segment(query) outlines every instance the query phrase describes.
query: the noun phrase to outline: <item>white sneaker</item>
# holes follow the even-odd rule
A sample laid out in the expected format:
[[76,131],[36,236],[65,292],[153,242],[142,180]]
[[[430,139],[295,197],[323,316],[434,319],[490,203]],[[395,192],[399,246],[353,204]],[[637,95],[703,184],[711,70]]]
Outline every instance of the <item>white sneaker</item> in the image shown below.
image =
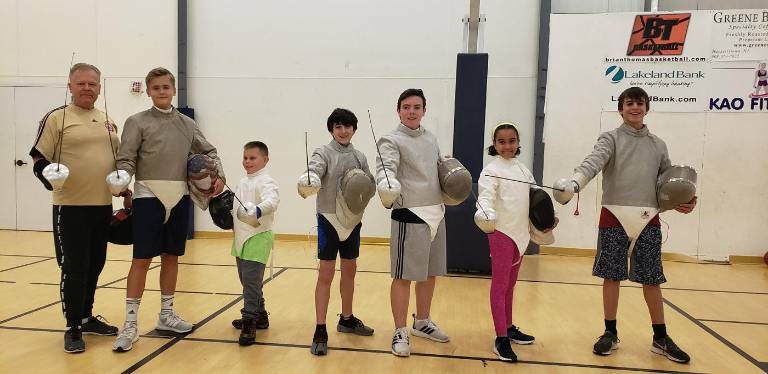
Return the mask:
[[444,343],[450,340],[449,336],[446,334],[429,318],[422,320],[416,319],[414,314],[414,320],[413,327],[411,331],[412,335],[429,339],[438,342]]
[[184,320],[174,311],[168,313],[160,313],[158,321],[156,327],[157,330],[166,331],[170,331],[178,333],[185,333],[190,332],[194,328],[194,324]]
[[407,327],[396,328],[392,340],[392,346],[391,350],[394,355],[402,357],[409,357],[410,353],[409,335],[408,334]]
[[120,352],[124,352],[128,351],[132,349],[132,344],[136,342],[139,339],[137,327],[137,322],[128,322],[126,321],[124,325],[123,329],[117,337],[112,347],[113,351]]

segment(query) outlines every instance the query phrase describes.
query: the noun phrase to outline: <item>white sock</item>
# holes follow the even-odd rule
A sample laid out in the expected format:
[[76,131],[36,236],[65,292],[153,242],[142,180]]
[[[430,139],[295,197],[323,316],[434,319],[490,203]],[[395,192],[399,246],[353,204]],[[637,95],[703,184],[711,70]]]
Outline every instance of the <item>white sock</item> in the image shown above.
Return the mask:
[[140,298],[126,298],[126,322],[132,322],[136,323],[140,304],[141,300]]
[[161,295],[161,309],[160,313],[163,314],[169,314],[173,313],[174,295],[175,294],[170,294],[172,295]]
[[90,318],[88,317],[84,318],[81,321],[82,324],[84,324],[88,322]]

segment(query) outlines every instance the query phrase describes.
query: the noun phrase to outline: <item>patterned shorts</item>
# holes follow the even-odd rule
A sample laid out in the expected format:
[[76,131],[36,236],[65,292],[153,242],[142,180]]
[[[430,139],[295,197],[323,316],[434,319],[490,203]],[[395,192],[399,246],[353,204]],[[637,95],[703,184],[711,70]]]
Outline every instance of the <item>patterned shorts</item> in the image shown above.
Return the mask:
[[599,228],[597,250],[592,275],[602,278],[617,281],[628,280],[645,285],[658,285],[666,282],[663,272],[661,257],[661,234],[660,225],[651,224],[645,227],[638,238],[633,251],[627,260],[630,243],[629,239],[623,227],[617,227]]

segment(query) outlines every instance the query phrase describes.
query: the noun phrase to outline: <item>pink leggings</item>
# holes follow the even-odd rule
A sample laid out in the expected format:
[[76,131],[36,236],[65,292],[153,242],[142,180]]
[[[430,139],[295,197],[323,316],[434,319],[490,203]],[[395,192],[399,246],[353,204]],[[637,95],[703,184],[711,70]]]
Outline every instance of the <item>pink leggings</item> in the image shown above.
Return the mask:
[[520,266],[522,261],[522,257],[518,250],[516,243],[506,235],[499,231],[495,231],[488,235],[490,249],[492,269],[492,276],[490,292],[490,301],[491,309],[495,330],[497,336],[507,336],[507,327],[512,324],[512,308],[514,287],[516,283]]

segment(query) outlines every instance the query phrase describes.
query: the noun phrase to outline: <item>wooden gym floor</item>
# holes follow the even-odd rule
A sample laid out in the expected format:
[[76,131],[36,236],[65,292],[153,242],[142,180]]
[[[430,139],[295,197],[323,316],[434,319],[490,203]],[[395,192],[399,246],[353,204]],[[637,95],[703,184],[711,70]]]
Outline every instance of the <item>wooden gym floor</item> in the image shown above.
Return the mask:
[[[85,373],[154,372],[314,372],[423,373],[435,372],[486,373],[516,371],[530,373],[625,373],[638,372],[723,373],[768,373],[768,268],[764,265],[722,265],[664,262],[668,283],[664,285],[665,311],[670,336],[693,357],[689,365],[676,364],[649,351],[652,331],[640,287],[627,281],[622,288],[619,312],[620,350],[604,358],[591,353],[593,343],[603,330],[600,279],[591,276],[592,258],[545,255],[525,257],[515,295],[514,321],[537,339],[532,346],[512,346],[521,361],[515,365],[498,361],[492,351],[494,335],[488,300],[490,279],[457,275],[439,278],[431,315],[451,337],[451,342],[442,344],[411,337],[412,357],[398,358],[389,353],[393,326],[389,303],[388,246],[364,245],[359,259],[354,313],[377,331],[371,338],[335,333],[336,314],[340,309],[337,274],[328,315],[330,355],[318,358],[308,353],[315,322],[313,296],[316,275],[313,242],[276,241],[274,275],[264,286],[267,309],[270,313],[270,329],[259,331],[255,346],[240,347],[237,343],[238,332],[229,323],[240,315],[241,293],[233,258],[229,255],[230,239],[198,239],[188,242],[187,255],[181,259],[176,306],[181,315],[197,324],[197,330],[186,336],[158,336],[153,330],[159,308],[158,263],[150,271],[138,321],[142,336],[130,352],[118,354],[110,351],[114,337],[86,336],[87,352],[74,355],[63,352],[64,321],[58,295],[59,276],[50,233],[0,231],[0,373],[70,372]],[[121,327],[124,316],[125,279],[130,265],[131,247],[110,245],[107,264],[101,274],[94,312]]]

